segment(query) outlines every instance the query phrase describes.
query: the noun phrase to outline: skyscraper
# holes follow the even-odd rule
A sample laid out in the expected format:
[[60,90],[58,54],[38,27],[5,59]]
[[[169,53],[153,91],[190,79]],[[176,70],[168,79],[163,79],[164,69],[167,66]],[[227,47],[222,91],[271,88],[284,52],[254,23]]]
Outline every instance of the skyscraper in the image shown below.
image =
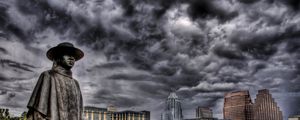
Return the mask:
[[211,109],[207,107],[197,107],[196,112],[196,118],[213,118],[213,113]]
[[254,107],[254,120],[283,120],[283,118],[282,113],[277,105],[277,104],[272,97],[272,96],[267,89],[262,89],[264,90],[259,90],[255,100]]
[[161,118],[163,120],[183,120],[182,110],[181,105],[181,103],[178,97],[175,93],[171,93],[167,99],[166,104],[166,106]]
[[251,97],[250,96],[249,91],[236,91],[238,92],[234,92],[228,93],[226,94],[224,100],[224,106],[223,111],[224,119],[237,120],[253,120],[252,107]]
[[237,120],[283,120],[283,116],[282,113],[276,103],[267,89],[262,89],[264,90],[259,90],[254,103],[252,105],[251,98],[248,91],[241,91],[228,93],[225,95],[224,104],[224,111],[223,116],[224,114],[224,119]]

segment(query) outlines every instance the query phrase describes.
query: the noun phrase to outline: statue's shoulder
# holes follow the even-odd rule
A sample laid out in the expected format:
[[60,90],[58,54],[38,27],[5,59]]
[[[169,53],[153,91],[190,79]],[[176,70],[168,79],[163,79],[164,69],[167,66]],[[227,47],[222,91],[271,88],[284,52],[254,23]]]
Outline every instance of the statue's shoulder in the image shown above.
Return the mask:
[[74,78],[72,78],[77,84],[78,82],[78,80]]
[[72,78],[78,86],[79,86],[79,83],[77,79],[73,78]]
[[44,83],[42,84],[46,83],[52,79],[50,79],[51,77],[52,72],[51,74],[52,71],[50,70],[46,70],[48,71],[43,71],[40,75],[38,79],[38,83]]
[[44,76],[49,76],[55,72],[52,70],[47,70],[45,71],[44,71],[40,74]]

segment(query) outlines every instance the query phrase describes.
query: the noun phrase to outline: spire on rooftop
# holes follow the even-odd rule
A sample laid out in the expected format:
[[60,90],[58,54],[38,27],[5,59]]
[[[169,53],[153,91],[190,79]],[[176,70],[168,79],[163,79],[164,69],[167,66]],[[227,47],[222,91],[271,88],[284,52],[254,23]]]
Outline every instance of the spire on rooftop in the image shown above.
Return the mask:
[[171,98],[178,99],[178,97],[175,92],[174,92],[170,93],[170,94],[168,98],[169,100]]

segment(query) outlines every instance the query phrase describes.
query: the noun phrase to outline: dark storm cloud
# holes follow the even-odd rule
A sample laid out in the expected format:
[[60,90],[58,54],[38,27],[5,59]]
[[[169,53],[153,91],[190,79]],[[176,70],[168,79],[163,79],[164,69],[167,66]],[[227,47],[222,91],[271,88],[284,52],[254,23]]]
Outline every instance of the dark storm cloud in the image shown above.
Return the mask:
[[[97,68],[100,69],[116,69],[126,67],[128,66],[124,63],[120,62],[109,62],[111,63],[102,64],[104,65],[94,66],[95,68],[91,68],[93,69]],[[89,69],[88,71],[90,71]]]
[[124,9],[124,13],[123,11],[124,16],[132,16],[138,13],[139,11],[135,8],[137,5],[141,5],[150,4],[155,6],[155,7],[152,12],[147,14],[154,14],[152,15],[156,18],[159,18],[163,16],[166,11],[174,4],[175,4],[180,0],[159,0],[154,2],[154,1],[145,0],[147,1],[130,0],[116,0],[117,2],[121,4],[123,9]]
[[12,67],[26,71],[30,72],[34,72],[30,69],[32,68],[36,68],[34,66],[26,64],[27,63],[22,63],[24,64],[16,62],[11,60],[5,59],[1,59],[0,61],[3,67],[5,64],[7,65],[11,67]]
[[7,22],[7,16],[6,12],[8,7],[7,5],[3,4],[0,3],[0,10],[1,10],[0,14],[0,18],[1,24],[0,22],[1,28],[2,30],[4,26],[5,26]]
[[152,82],[152,84],[148,82],[143,82],[145,83],[136,83],[133,85],[137,86],[141,93],[142,94],[144,94],[148,96],[151,96],[151,98],[156,99],[165,99],[167,98],[165,97],[169,95],[169,91],[170,91],[174,90],[163,84],[153,84]]
[[[23,39],[27,39],[27,37],[22,29],[19,28],[19,26],[17,26],[13,23],[10,21],[9,17],[8,8],[12,7],[11,6],[1,2],[0,5],[1,12],[0,13],[0,18],[1,24],[0,22],[1,30],[6,31],[4,32],[8,34],[11,33]],[[5,35],[4,33],[3,35]]]
[[300,6],[300,2],[297,0],[279,0],[290,7],[294,10],[298,10]]
[[144,75],[134,75],[120,74],[114,74],[116,75],[109,76],[108,79],[119,80],[134,80],[138,81],[143,80],[146,78],[148,78],[152,76]]
[[[223,95],[218,95],[220,96],[212,96],[206,97],[202,97],[200,98],[204,100],[201,100],[201,102],[195,103],[199,105],[197,106],[206,107],[210,107],[211,108],[215,106],[214,102],[215,104],[218,100],[223,98]],[[191,108],[195,107],[190,104],[189,106],[188,104],[185,106],[183,107],[189,109],[187,108]],[[197,100],[196,98],[195,101]]]
[[[41,28],[33,28],[38,30],[40,29],[44,29],[48,27],[54,28],[55,29],[59,31],[57,32],[63,32],[72,24],[74,24],[74,21],[72,21],[71,16],[64,11],[63,9],[54,7],[54,6],[49,5],[50,1],[35,1],[32,0],[28,1],[19,1],[15,3],[19,12],[23,13],[25,15],[35,15],[38,17],[37,22],[38,23],[37,26],[41,26]],[[25,31],[23,32],[27,32],[29,31]]]
[[[224,93],[231,91],[233,91],[235,86],[235,84],[231,83],[214,83],[202,82],[197,86],[193,87],[190,89],[184,88],[184,87],[180,89],[179,90],[178,94],[184,98],[192,98],[198,95],[200,94],[198,93],[207,94],[205,93],[213,95],[206,96],[202,96],[204,98],[213,98],[217,100],[218,99],[222,98],[222,97]],[[223,94],[212,94],[216,92],[216,91],[221,92],[223,93]],[[209,104],[213,104],[215,103],[211,103]],[[201,96],[199,97],[201,98]]]
[[232,11],[228,11],[219,7],[215,4],[215,0],[200,0],[202,1],[196,0],[191,0],[188,2],[190,5],[188,9],[188,13],[191,17],[193,19],[201,18],[206,19],[208,19],[216,17],[223,21],[229,20],[233,18],[238,15],[238,12]]
[[218,45],[220,46],[216,46],[214,49],[214,53],[219,56],[222,57],[224,57],[230,59],[244,59],[244,56],[243,56],[241,51],[235,50],[234,51],[234,47],[230,46],[224,46]]
[[[12,60],[6,59],[0,59],[0,65],[2,68],[0,69],[4,72],[0,73],[0,81],[8,81],[12,82],[15,81],[26,80],[31,79],[32,76],[28,74],[26,73],[30,73],[31,74],[35,72],[32,70],[36,69],[36,67],[25,63],[20,63]],[[3,70],[12,70],[15,72],[6,72]],[[21,75],[23,74],[27,74],[28,75]]]
[[7,54],[8,52],[7,53],[6,49],[2,48],[0,48],[0,50],[3,54]]
[[145,101],[141,100],[141,98],[138,99],[138,100],[135,98],[122,97],[118,96],[119,97],[114,97],[110,99],[111,98],[99,97],[99,99],[103,99],[105,100],[100,102],[102,103],[99,103],[99,101],[93,101],[93,103],[103,104],[104,103],[108,104],[112,104],[121,108],[124,107],[140,106],[141,105],[145,103]]
[[[145,99],[145,98],[137,96],[130,96],[122,95],[118,95],[118,93],[116,93],[106,90],[101,90],[97,92],[96,92],[93,97],[94,97],[99,100],[93,100],[89,102],[92,102],[90,103],[96,104],[94,103],[103,104],[103,103],[115,105],[119,107],[129,107],[138,106],[144,104],[146,102]],[[99,101],[100,98],[102,100],[100,101]]]
[[[184,86],[188,86],[189,87],[194,86],[198,84],[202,77],[203,76],[192,74],[194,75],[184,74],[176,76],[168,76],[156,75],[134,74],[130,73],[128,74],[116,74],[109,76],[108,75],[108,79],[116,80],[135,81],[139,82],[143,81],[147,82],[147,81],[156,83],[154,84],[136,83],[132,86],[137,86],[140,90],[145,92],[149,94],[149,95],[153,95],[156,93],[168,93],[163,96],[167,96],[167,94],[172,91],[176,90]],[[159,94],[156,96],[162,96],[161,94],[159,95]]]
[[16,96],[16,94],[14,93],[9,93],[8,96],[8,100],[10,100]]
[[[274,28],[272,28],[263,32],[256,32],[252,33],[248,31],[235,31],[235,32],[229,39],[233,42],[232,43],[236,44],[239,49],[243,51],[252,55],[256,58],[261,59],[267,59],[267,57],[271,56],[275,53],[277,52],[277,48],[278,44],[285,40],[290,45],[286,47],[289,51],[293,51],[298,44],[297,43],[292,45],[289,43],[294,43],[293,39],[299,35],[299,29],[291,26],[287,26],[286,28],[282,28],[284,32],[276,32]],[[275,26],[279,28],[281,26]]]
[[259,1],[260,0],[237,0],[240,2],[247,4],[252,4]]
[[7,91],[5,90],[1,90],[0,95],[6,95],[7,93]]
[[23,80],[27,80],[28,78],[12,77],[10,77],[0,76],[0,81],[12,81]]
[[115,106],[123,108],[140,107],[139,109],[151,110],[154,120],[160,113],[156,111],[162,108],[162,103],[171,91],[176,92],[183,100],[186,109],[194,109],[193,107],[200,105],[213,107],[221,117],[222,98],[225,92],[246,89],[255,90],[265,88],[270,89],[274,92],[300,92],[297,85],[299,81],[297,75],[299,71],[299,30],[300,15],[298,11],[300,3],[295,0],[281,0],[277,1],[267,0],[178,0],[174,1],[168,0],[149,1],[131,0],[38,0],[18,1],[0,1],[0,51],[1,65],[6,67],[1,70],[0,79],[4,79],[5,83],[0,84],[8,92],[4,94],[15,93],[15,97],[11,98],[12,102],[7,101],[1,102],[1,105],[12,105],[26,95],[29,96],[38,75],[37,71],[48,69],[45,65],[51,68],[51,63],[45,56],[45,52],[51,47],[62,41],[72,42],[85,51],[86,57],[78,65],[75,72],[80,81],[82,90],[86,99],[85,104],[92,105],[114,104]]

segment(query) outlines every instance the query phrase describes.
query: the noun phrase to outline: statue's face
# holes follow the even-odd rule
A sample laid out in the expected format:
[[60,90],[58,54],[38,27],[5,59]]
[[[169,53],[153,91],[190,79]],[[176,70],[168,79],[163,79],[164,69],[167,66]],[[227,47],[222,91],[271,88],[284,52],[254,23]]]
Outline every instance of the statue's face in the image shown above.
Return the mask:
[[71,69],[73,67],[75,63],[75,58],[73,56],[69,55],[64,55],[63,54],[61,63],[62,67],[63,67],[67,69]]

